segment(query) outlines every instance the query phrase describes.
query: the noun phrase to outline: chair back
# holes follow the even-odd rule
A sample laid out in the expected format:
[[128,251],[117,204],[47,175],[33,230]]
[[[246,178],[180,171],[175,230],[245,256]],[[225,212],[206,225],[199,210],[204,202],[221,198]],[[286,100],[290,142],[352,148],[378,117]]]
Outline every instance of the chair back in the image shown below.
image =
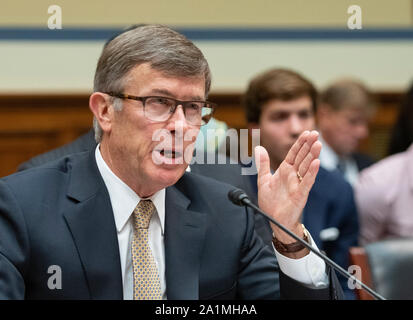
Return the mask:
[[[402,239],[388,239],[368,244],[364,247],[356,247],[350,248],[350,263],[361,267],[362,273],[361,281],[367,285],[387,299],[413,299],[413,238],[404,238]],[[359,299],[374,299],[364,290],[355,290]]]

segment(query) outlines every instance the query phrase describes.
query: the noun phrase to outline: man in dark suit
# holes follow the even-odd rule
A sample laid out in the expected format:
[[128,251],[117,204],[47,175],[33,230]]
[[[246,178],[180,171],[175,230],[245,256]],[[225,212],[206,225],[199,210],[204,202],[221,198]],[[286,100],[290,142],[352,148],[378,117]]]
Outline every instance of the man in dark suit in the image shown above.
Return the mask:
[[[281,297],[292,299],[321,299],[340,298],[342,293],[334,274],[321,259],[274,226],[274,241],[279,250],[272,251],[255,233],[252,213],[229,203],[227,196],[232,187],[202,176],[185,172],[193,151],[193,138],[211,115],[215,105],[205,100],[210,88],[210,72],[207,62],[199,49],[182,35],[164,26],[147,25],[120,34],[104,47],[96,69],[94,91],[90,98],[89,106],[94,115],[95,138],[100,143],[94,150],[73,154],[47,164],[0,179],[0,299],[274,299],[278,298],[276,262],[278,258]],[[317,246],[300,222],[301,212],[318,172],[320,145],[317,132],[305,132],[298,138],[275,175],[271,174],[268,155],[264,148],[256,148],[256,157],[259,161],[259,196],[261,208],[313,246]]]
[[[290,147],[301,133],[306,130],[313,130],[315,123],[315,116],[317,93],[312,83],[294,71],[283,69],[271,69],[254,77],[251,81],[244,97],[244,103],[246,108],[247,120],[251,129],[260,129],[260,142],[270,153],[271,169],[276,171]],[[308,200],[303,212],[302,220],[320,249],[326,252],[329,257],[344,268],[348,267],[349,247],[357,245],[359,226],[352,188],[337,172],[330,172],[320,167],[314,186],[310,192]],[[256,230],[266,243],[270,244],[272,240],[272,230],[266,220],[257,214],[256,219]],[[257,202],[257,175],[249,175],[250,181],[255,193],[249,197]],[[347,279],[340,275],[340,280],[348,298],[354,298],[353,292],[348,289]]]
[[348,79],[344,79],[335,82],[326,88],[322,93],[320,99],[320,104],[317,110],[317,123],[323,145],[323,149],[320,155],[321,166],[330,171],[338,171],[352,186],[356,182],[359,172],[374,163],[374,159],[368,155],[361,153],[357,151],[361,141],[368,136],[368,123],[374,113],[375,108],[369,91],[364,84],[359,81]]

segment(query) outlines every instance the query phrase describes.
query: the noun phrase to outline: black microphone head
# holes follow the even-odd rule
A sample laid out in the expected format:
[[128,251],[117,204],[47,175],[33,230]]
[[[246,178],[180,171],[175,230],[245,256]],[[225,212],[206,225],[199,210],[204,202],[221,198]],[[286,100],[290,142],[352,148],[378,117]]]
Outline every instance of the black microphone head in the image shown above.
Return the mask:
[[230,201],[239,206],[243,206],[244,204],[244,200],[248,200],[248,196],[247,195],[243,190],[239,189],[233,189],[228,192],[228,197]]

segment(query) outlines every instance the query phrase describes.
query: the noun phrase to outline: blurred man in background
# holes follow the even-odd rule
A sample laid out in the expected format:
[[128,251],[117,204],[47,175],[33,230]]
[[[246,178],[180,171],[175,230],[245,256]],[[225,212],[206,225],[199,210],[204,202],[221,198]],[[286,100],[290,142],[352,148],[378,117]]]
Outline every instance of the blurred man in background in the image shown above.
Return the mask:
[[374,113],[374,105],[369,90],[360,82],[352,80],[340,80],[329,86],[321,95],[320,100],[320,104],[317,111],[318,128],[320,132],[320,140],[323,146],[320,156],[321,166],[330,171],[338,170],[350,184],[354,184],[357,179],[359,172],[373,163],[373,159],[367,155],[359,153],[357,151],[361,141],[369,135],[368,123]]

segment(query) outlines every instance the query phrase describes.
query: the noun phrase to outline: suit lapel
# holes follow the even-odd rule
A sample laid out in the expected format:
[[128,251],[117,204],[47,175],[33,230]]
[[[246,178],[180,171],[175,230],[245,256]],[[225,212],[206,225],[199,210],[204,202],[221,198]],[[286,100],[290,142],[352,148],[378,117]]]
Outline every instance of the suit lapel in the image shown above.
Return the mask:
[[190,201],[175,185],[166,189],[165,238],[166,286],[167,294],[167,298],[173,300],[184,299],[191,300],[195,300],[199,299],[199,276],[200,262],[203,242],[205,234],[206,215],[202,213],[190,210],[188,208]]
[[91,152],[86,160],[75,162],[72,167],[68,192],[68,196],[70,203],[64,213],[65,219],[70,230],[78,251],[79,255],[85,274],[92,299],[123,299],[122,281],[118,243],[115,223],[108,193],[101,177],[98,171],[94,157],[94,152]]

